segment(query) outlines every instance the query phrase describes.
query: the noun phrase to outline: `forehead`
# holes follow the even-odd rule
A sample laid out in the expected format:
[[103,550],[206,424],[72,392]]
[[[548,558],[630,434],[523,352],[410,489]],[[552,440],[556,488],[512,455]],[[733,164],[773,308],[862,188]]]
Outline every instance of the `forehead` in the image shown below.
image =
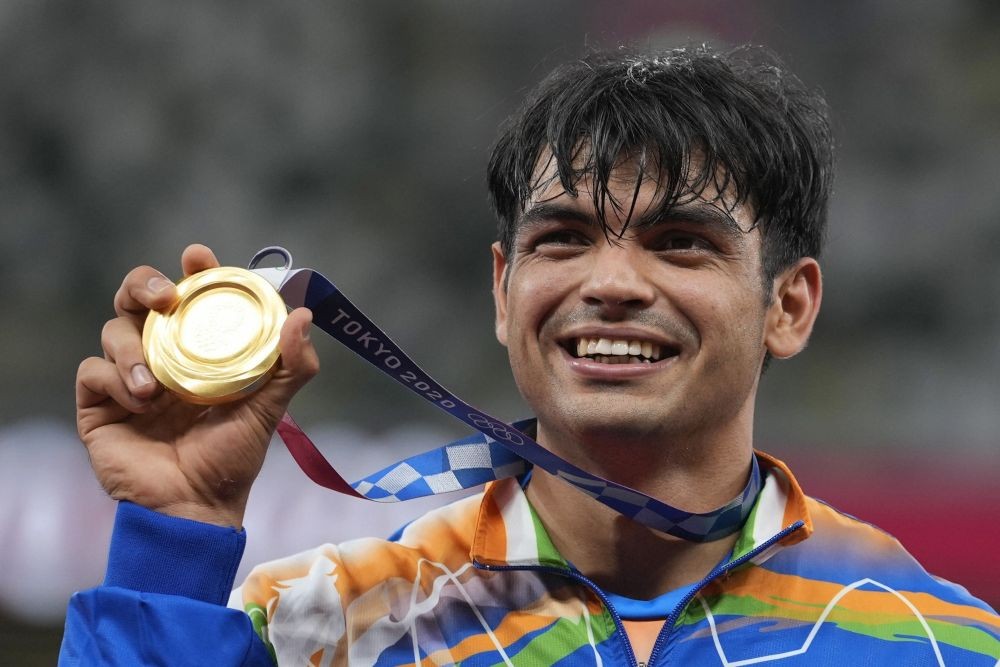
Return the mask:
[[[532,194],[526,203],[526,208],[535,202],[554,197],[567,192],[560,176],[558,160],[549,148],[544,148],[536,161],[531,180]],[[637,181],[641,179],[645,187],[652,187],[658,179],[642,166],[640,159],[627,156],[619,156],[609,174],[607,180],[609,188],[634,188]],[[595,177],[587,147],[583,146],[577,153],[570,166],[569,172],[575,177],[568,185],[584,194],[593,192]]]
[[694,152],[687,162],[686,175],[682,183],[666,182],[655,170],[655,161],[628,154],[621,155],[604,178],[596,176],[585,145],[577,151],[571,167],[561,175],[557,160],[549,149],[542,150],[534,168],[531,193],[522,210],[522,223],[534,211],[555,204],[595,213],[599,223],[618,235],[627,227],[652,224],[670,217],[671,213],[702,211],[707,217],[730,222],[735,229],[747,233],[755,231],[754,212],[749,202],[739,200],[735,186],[722,170],[712,175],[704,174],[704,161]]

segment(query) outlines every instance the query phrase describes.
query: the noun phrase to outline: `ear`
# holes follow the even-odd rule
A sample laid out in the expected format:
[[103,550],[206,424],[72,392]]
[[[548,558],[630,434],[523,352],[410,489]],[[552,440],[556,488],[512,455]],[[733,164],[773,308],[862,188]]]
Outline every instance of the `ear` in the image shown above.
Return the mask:
[[507,299],[506,280],[507,262],[499,243],[495,242],[491,245],[493,257],[493,294],[495,306],[495,332],[498,340],[502,345],[507,346]]
[[792,357],[804,349],[811,333],[819,311],[822,295],[822,280],[820,268],[816,260],[809,257],[804,257],[776,277],[772,289],[772,302],[766,315],[765,345],[772,356],[779,359]]

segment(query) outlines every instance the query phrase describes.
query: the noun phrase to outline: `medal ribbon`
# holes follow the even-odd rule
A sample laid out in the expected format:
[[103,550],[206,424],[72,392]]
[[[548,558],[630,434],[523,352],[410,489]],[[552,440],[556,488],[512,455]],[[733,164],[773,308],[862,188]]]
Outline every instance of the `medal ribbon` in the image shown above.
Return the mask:
[[[276,428],[296,462],[315,483],[345,494],[379,502],[394,502],[477,486],[493,480],[519,475],[536,466],[558,477],[612,509],[648,527],[694,542],[712,541],[735,533],[744,524],[760,489],[761,477],[756,457],[752,457],[751,475],[744,490],[727,504],[707,513],[686,512],[632,489],[584,471],[542,447],[524,432],[534,428],[534,419],[508,424],[466,404],[430,377],[323,275],[311,269],[291,270],[291,256],[284,248],[273,247],[260,250],[250,263],[250,269],[270,281],[290,308],[305,306],[312,311],[314,324],[390,377],[474,429],[478,434],[408,458],[350,485],[343,479],[287,413]],[[282,268],[256,268],[262,259],[273,254],[286,259]]]

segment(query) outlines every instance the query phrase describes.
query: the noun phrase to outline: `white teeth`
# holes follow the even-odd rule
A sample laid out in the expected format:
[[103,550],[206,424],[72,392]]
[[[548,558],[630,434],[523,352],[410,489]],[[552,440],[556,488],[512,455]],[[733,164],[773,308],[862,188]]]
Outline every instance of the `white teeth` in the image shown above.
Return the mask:
[[601,338],[588,338],[582,337],[576,341],[576,352],[578,357],[589,356],[602,363],[648,363],[659,360],[661,356],[661,345],[647,341]]

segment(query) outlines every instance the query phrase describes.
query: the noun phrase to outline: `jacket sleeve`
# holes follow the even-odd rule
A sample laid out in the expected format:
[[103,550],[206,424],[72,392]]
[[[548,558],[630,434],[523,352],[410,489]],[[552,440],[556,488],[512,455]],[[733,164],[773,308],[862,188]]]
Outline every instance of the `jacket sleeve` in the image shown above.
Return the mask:
[[104,585],[74,594],[69,603],[59,665],[130,665],[157,664],[273,667],[274,661],[244,612],[225,607],[245,545],[245,532],[163,515],[123,501],[116,515]]

